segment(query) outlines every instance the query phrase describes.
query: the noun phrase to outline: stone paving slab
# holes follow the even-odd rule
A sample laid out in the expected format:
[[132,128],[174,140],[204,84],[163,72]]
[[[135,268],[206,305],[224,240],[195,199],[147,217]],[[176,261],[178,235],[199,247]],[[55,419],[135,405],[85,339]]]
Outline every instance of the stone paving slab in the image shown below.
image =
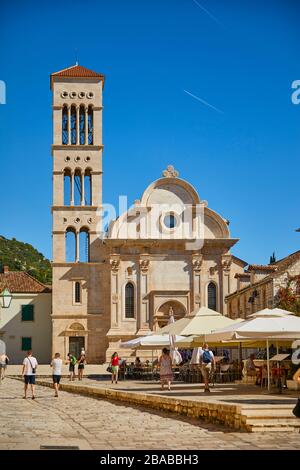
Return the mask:
[[[216,423],[221,423],[232,428],[253,432],[271,431],[275,432],[286,431],[294,431],[300,428],[300,421],[293,416],[292,411],[295,404],[295,398],[290,396],[276,396],[257,393],[257,389],[253,386],[246,388],[242,384],[235,387],[231,384],[214,388],[220,392],[207,394],[201,392],[201,384],[191,384],[176,383],[171,392],[162,392],[158,384],[154,383],[143,383],[131,381],[121,382],[117,385],[86,379],[82,381],[62,382],[62,389],[71,392],[111,400],[149,407],[150,409],[167,411]],[[51,380],[42,379],[38,381],[41,385],[52,386]],[[241,388],[245,395],[238,394]],[[197,392],[197,399],[194,398]]]
[[[105,378],[110,379],[110,374],[106,370],[107,365],[103,364],[101,365],[87,364],[85,367],[85,374],[88,375],[96,376]],[[37,370],[37,376],[51,376],[52,372],[52,369],[49,364],[39,364]],[[22,365],[9,365],[7,369],[7,376],[20,376],[22,371]],[[63,364],[62,369],[62,373],[65,377],[69,375],[69,367],[67,364]],[[76,370],[77,372],[77,365]]]
[[142,407],[107,401],[65,392],[61,392],[59,398],[54,398],[51,388],[37,386],[36,400],[22,400],[23,386],[19,380],[5,379],[0,388],[0,449],[39,449],[41,445],[79,446],[80,449],[100,449],[111,450],[115,449],[168,450],[231,450],[253,449],[257,450],[270,449],[291,449],[300,450],[299,433],[275,433],[252,434],[236,431],[230,431],[221,425],[201,422],[195,419],[154,410],[150,411]]

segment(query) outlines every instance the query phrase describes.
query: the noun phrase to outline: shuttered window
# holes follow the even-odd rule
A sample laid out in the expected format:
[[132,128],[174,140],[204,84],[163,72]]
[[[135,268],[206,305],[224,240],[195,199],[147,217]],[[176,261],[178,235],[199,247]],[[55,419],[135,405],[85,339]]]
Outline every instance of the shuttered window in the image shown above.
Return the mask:
[[30,305],[22,305],[22,309],[21,313],[22,321],[34,321],[34,305],[28,304]]
[[22,351],[28,351],[32,349],[32,338],[30,337],[22,337]]

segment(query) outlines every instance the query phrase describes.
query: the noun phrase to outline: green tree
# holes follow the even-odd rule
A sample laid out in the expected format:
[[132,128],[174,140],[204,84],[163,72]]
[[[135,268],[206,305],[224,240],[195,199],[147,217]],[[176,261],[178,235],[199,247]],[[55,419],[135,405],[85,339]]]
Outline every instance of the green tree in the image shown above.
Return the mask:
[[299,296],[300,288],[300,276],[296,276],[289,279],[286,286],[280,288],[276,296],[275,303],[276,307],[284,309],[292,312],[299,316],[300,316],[300,294]]
[[6,239],[4,236],[0,236],[0,268],[3,269],[3,266],[8,266],[11,271],[25,271],[44,284],[51,284],[52,280],[52,270],[50,261],[44,257],[44,255],[37,250],[30,244],[19,241],[14,238],[10,239]]

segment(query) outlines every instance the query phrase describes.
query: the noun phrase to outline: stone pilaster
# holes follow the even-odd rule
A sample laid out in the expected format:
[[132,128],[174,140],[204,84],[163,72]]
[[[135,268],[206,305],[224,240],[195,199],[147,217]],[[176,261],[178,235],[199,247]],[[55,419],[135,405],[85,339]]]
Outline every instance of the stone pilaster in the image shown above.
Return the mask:
[[139,286],[140,286],[138,299],[139,305],[139,309],[138,334],[145,334],[150,331],[149,320],[150,322],[149,315],[150,314],[149,307],[149,300],[147,294],[148,294],[149,274],[150,259],[148,254],[141,254],[139,262]]
[[120,303],[121,299],[120,298],[120,284],[119,280],[120,262],[120,255],[116,254],[112,254],[110,258],[111,272],[111,329],[120,328],[120,314],[121,316],[120,308],[121,310]]
[[191,310],[193,310],[201,307],[201,268],[203,260],[203,255],[199,254],[193,254],[192,257],[192,291],[191,306]]
[[225,301],[226,296],[230,293],[230,274],[232,259],[231,255],[223,255],[221,260],[222,264],[222,289],[220,289],[221,297],[220,299],[221,313],[226,314],[227,312],[227,307]]

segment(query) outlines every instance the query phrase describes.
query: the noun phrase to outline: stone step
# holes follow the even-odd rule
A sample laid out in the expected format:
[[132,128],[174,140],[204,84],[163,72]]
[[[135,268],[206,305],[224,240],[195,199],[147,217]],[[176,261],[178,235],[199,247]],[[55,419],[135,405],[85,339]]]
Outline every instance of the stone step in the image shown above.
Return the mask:
[[246,424],[255,424],[256,426],[265,425],[271,426],[274,425],[292,425],[300,428],[300,421],[296,418],[290,417],[292,418],[273,418],[272,420],[268,419],[260,418],[255,418],[251,417],[253,418],[248,418],[247,417]]
[[288,418],[277,418],[269,419],[255,418],[247,418],[243,426],[247,431],[252,432],[277,432],[296,431],[300,429],[300,420],[292,417]]
[[263,418],[266,419],[281,418],[279,419],[285,418],[289,419],[290,418],[296,419],[292,412],[292,410],[288,410],[275,409],[271,410],[247,410],[246,414],[242,411],[241,416],[245,417],[249,417],[255,419],[259,419]]
[[262,433],[265,432],[290,432],[297,432],[297,430],[298,428],[293,427],[295,426],[273,426],[275,427],[267,426],[263,427],[257,426],[253,425],[255,426],[249,426],[247,430],[249,432],[255,433],[256,432]]

